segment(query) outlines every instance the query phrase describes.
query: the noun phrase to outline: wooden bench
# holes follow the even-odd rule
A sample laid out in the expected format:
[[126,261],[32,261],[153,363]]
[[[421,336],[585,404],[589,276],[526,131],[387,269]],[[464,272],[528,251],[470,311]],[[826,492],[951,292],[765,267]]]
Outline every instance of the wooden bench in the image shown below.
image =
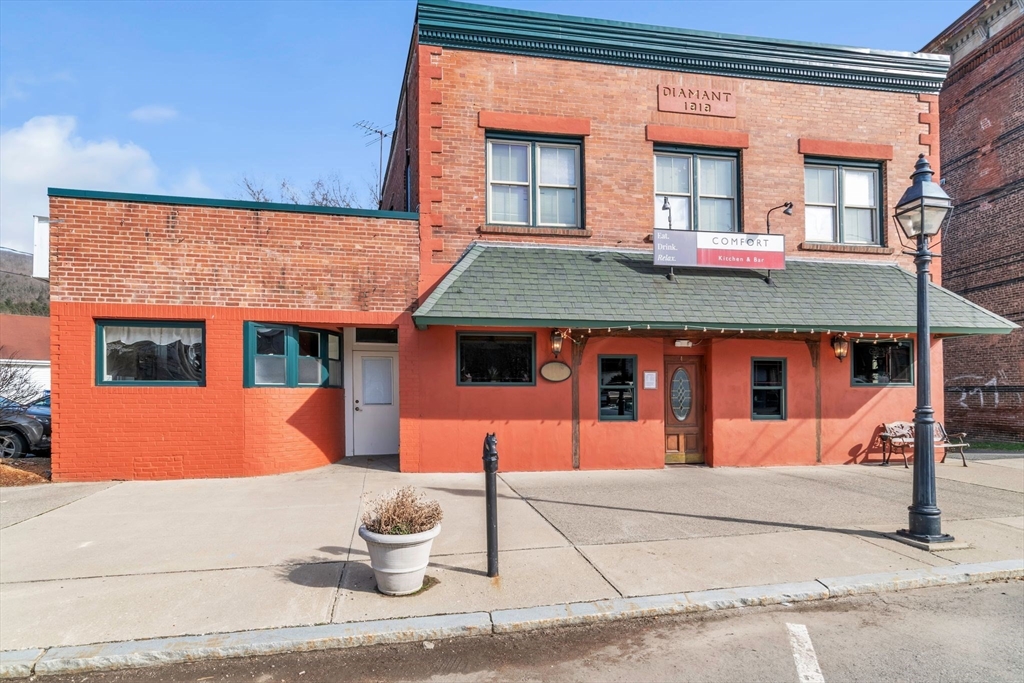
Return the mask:
[[[881,434],[883,457],[883,465],[887,466],[894,450],[899,449],[900,453],[904,458],[905,468],[909,467],[906,451],[907,447],[914,448],[915,430],[913,422],[893,422],[883,424]],[[934,425],[934,448],[943,449],[943,455],[940,462],[944,462],[949,451],[958,452],[962,459],[963,467],[967,467],[964,451],[970,445],[964,441],[966,433],[948,434],[941,423],[937,422]]]

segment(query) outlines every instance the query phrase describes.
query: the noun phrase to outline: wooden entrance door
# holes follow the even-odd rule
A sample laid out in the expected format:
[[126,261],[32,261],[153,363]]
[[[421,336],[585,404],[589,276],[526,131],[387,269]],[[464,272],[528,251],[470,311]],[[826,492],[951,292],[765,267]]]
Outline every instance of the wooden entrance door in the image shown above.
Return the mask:
[[664,379],[665,403],[666,454],[666,463],[704,463],[703,442],[703,374],[702,369],[703,359],[699,357],[666,357]]

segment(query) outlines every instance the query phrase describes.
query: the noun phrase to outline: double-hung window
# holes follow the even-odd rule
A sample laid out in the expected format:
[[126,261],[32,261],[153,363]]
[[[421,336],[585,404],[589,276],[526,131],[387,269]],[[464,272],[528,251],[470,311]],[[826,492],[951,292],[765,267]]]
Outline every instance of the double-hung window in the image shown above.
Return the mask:
[[786,359],[752,359],[752,419],[759,420],[786,420]]
[[655,148],[655,195],[654,199],[655,227],[665,229],[739,232],[738,155],[730,152],[708,152],[675,150]]
[[301,328],[295,326],[247,322],[245,326],[245,386],[288,387],[307,386],[342,387],[341,339],[339,334],[321,330]]
[[582,227],[581,192],[581,143],[568,139],[509,139],[494,137],[487,140],[487,220],[489,224],[497,224],[565,228]]
[[137,385],[200,386],[205,382],[205,325],[201,322],[137,321],[96,321],[96,357],[97,385]]
[[880,166],[874,163],[838,162],[808,160],[805,164],[805,189],[806,241],[813,242],[881,245],[880,181],[881,175]]

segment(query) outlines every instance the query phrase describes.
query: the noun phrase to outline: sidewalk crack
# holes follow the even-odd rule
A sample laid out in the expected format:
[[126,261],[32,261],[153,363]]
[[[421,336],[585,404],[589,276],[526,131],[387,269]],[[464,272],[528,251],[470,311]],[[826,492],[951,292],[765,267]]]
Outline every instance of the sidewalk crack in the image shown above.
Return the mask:
[[562,532],[562,530],[549,519],[532,503],[532,501],[521,494],[499,473],[498,478],[517,496],[524,502],[557,532],[594,570],[615,592],[620,598],[625,596],[622,592],[594,563],[575,543]]

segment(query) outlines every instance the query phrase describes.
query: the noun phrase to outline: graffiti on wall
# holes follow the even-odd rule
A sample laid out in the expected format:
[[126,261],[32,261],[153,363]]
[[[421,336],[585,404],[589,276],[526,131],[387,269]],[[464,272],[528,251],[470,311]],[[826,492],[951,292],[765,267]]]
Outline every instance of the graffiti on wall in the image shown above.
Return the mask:
[[987,409],[994,410],[1000,408],[1001,399],[1005,410],[1007,401],[1016,406],[1024,406],[1024,386],[1017,386],[1006,383],[1006,371],[999,370],[998,376],[987,377],[980,375],[962,375],[951,378],[950,383],[944,388],[947,394],[959,394],[959,398],[952,398],[960,408],[968,410]]

